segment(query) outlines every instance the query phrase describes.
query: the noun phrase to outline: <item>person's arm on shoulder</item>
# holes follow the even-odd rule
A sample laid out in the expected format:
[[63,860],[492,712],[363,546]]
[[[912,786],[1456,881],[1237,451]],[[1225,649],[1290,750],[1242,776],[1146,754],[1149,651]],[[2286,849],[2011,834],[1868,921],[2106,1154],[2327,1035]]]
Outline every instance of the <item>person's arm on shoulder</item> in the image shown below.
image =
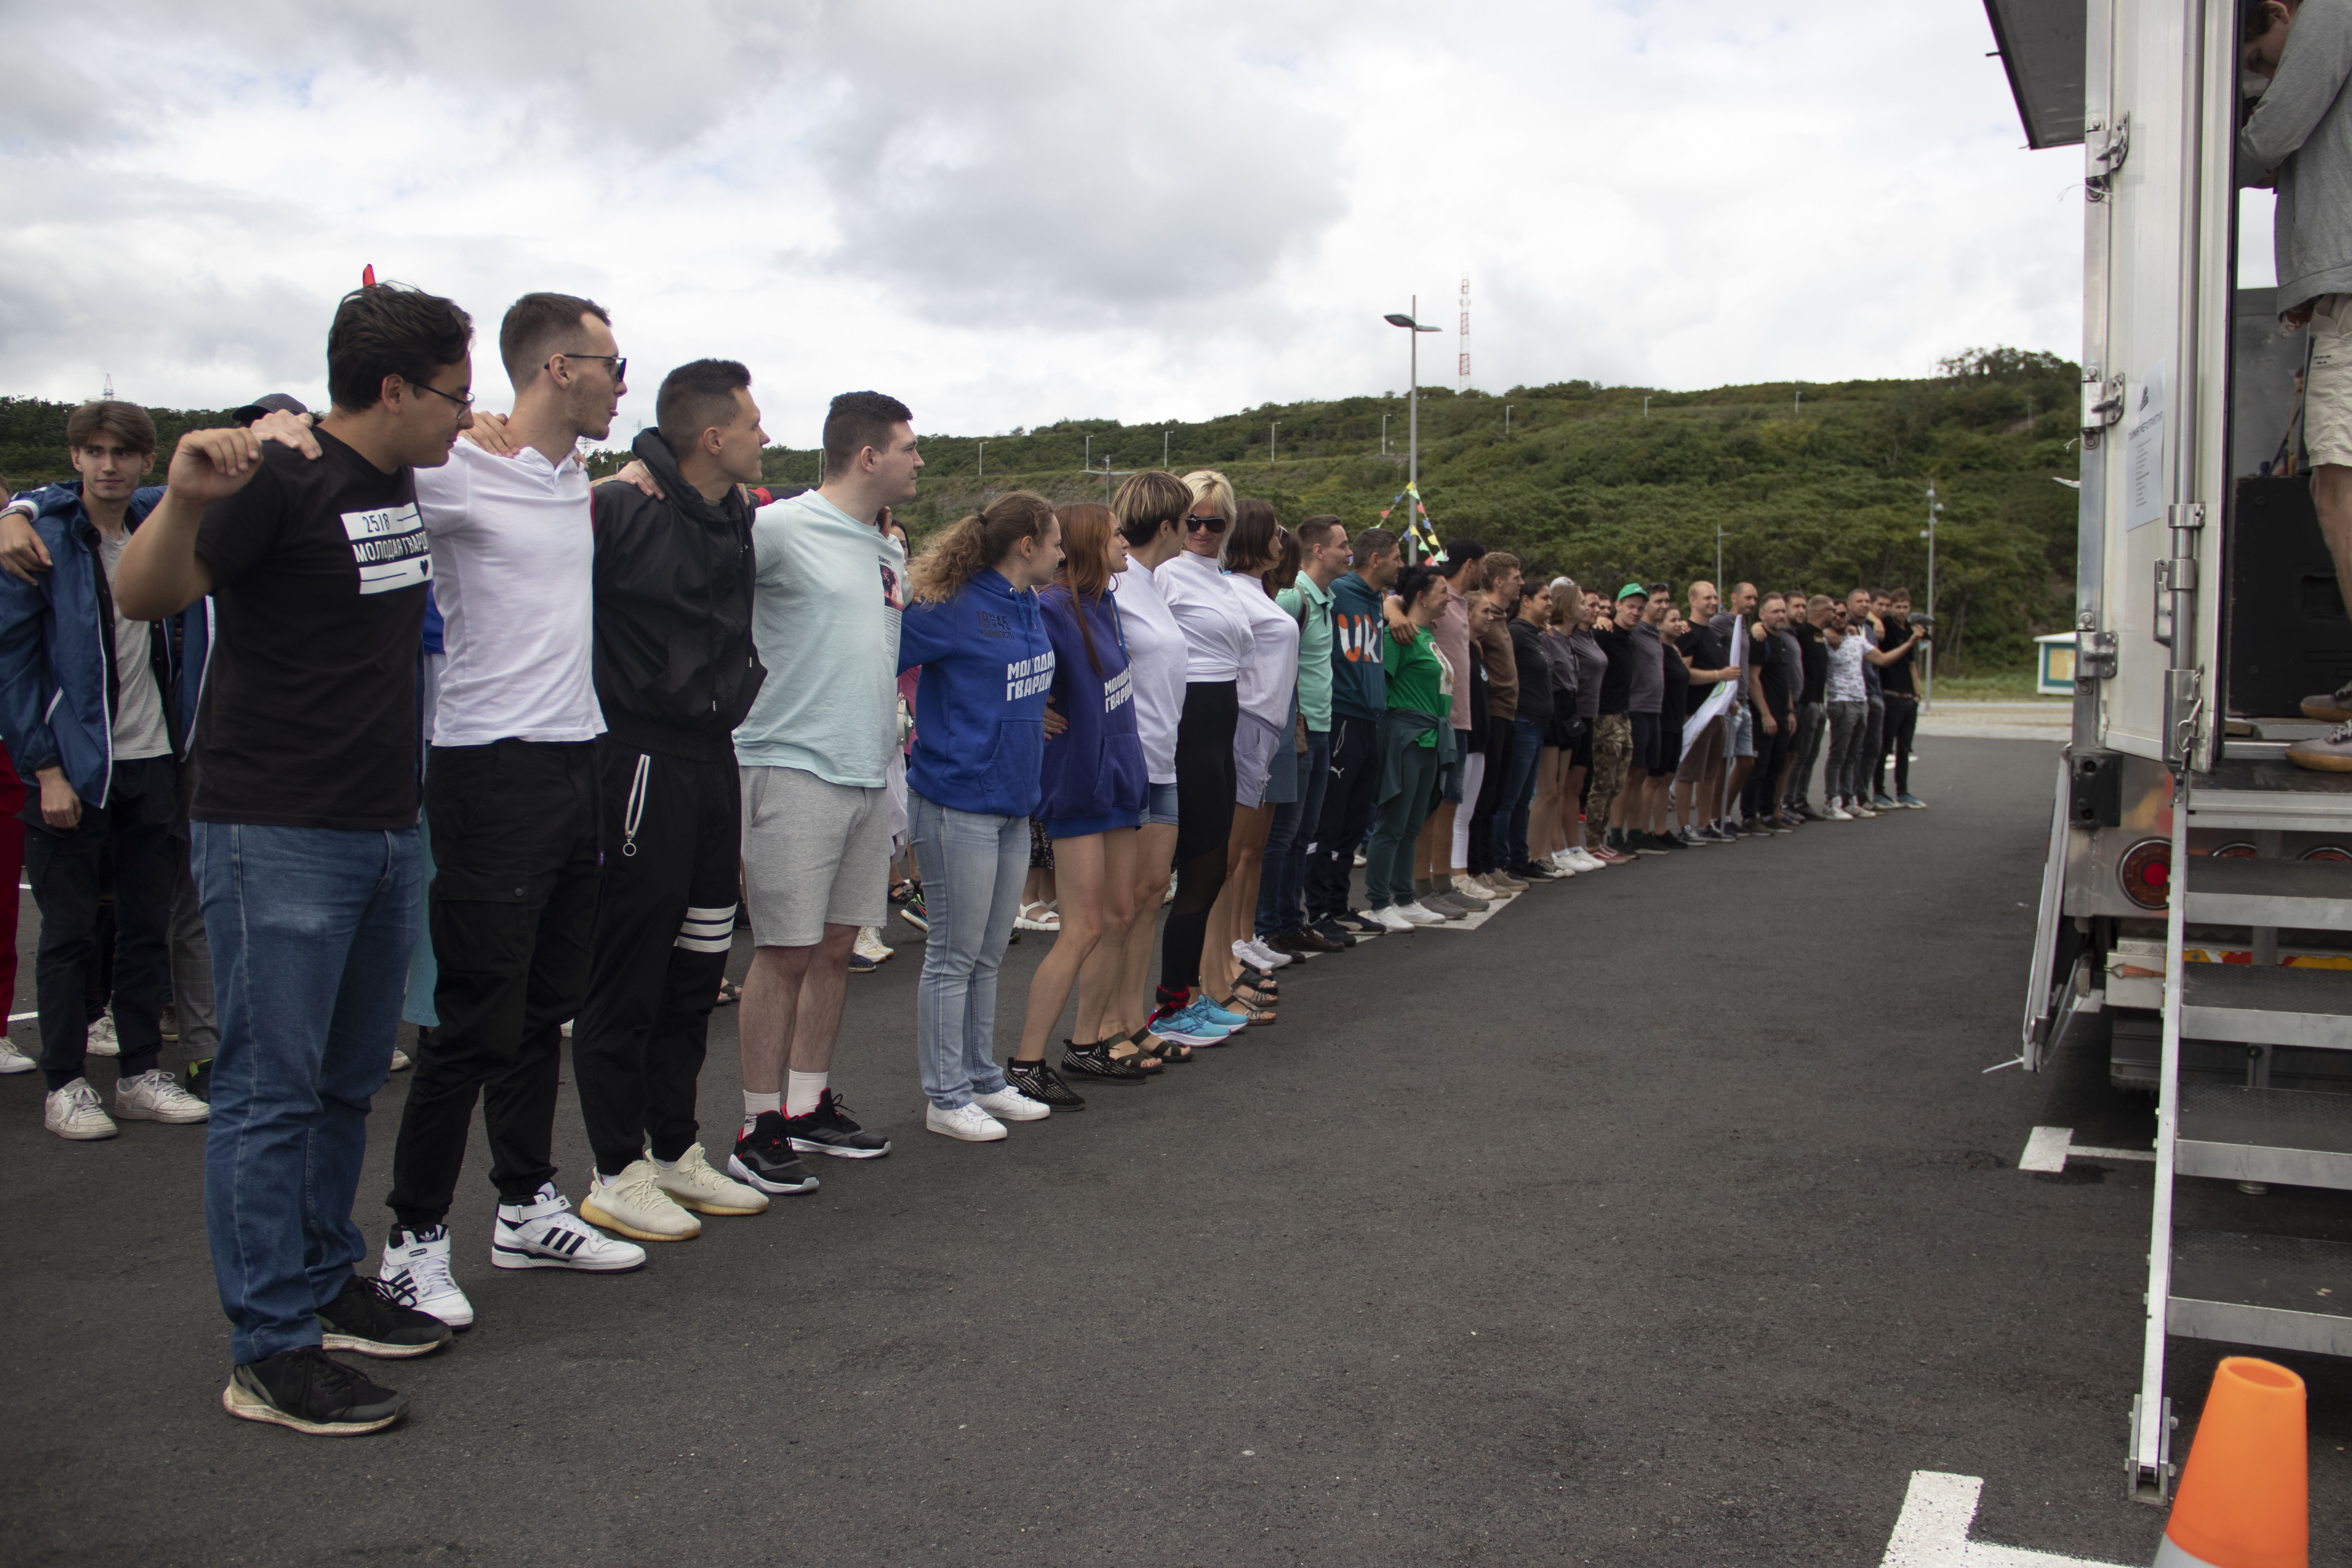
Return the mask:
[[898,667],[899,674],[918,666],[943,661],[961,647],[950,605],[919,602],[908,605],[901,616]]
[[[154,620],[173,615],[214,589],[213,565],[196,551],[198,535],[211,504],[238,497],[262,471],[263,436],[247,428],[188,431],[177,444],[168,469],[165,498],[130,539],[118,564],[112,586],[117,609],[128,619]],[[240,568],[263,554],[275,532],[277,490],[271,484],[248,505],[224,508],[219,537]]]
[[34,525],[34,512],[13,508],[0,516],[0,569],[19,582],[38,588],[40,582],[38,574],[45,574],[52,568],[52,561]]
[[1389,635],[1393,642],[1409,647],[1414,638],[1414,629],[1402,607],[1401,599],[1392,593],[1382,595],[1382,612]]

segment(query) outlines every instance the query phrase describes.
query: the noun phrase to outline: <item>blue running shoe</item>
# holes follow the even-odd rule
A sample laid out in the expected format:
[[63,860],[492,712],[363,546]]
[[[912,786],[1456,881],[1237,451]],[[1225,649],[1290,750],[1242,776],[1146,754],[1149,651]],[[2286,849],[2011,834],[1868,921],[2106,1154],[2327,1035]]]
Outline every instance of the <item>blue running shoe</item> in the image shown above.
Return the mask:
[[1150,1031],[1163,1039],[1192,1047],[1209,1047],[1222,1044],[1229,1032],[1197,1016],[1197,1005],[1189,1005],[1182,1008],[1166,1009],[1154,1014],[1148,1026]]
[[1897,804],[1903,807],[1912,809],[1926,809],[1926,802],[1907,793],[1903,793],[1896,797]]
[[1193,1002],[1192,1008],[1209,1023],[1223,1029],[1229,1034],[1238,1032],[1248,1024],[1247,1015],[1233,1012],[1217,1006],[1203,995]]

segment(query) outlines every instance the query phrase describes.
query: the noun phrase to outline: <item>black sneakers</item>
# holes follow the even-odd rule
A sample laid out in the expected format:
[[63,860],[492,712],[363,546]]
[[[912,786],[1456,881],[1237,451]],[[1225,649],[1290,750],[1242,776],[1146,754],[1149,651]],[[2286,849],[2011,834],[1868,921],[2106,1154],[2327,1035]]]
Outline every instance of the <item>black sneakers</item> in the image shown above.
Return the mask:
[[733,1179],[769,1195],[797,1194],[815,1190],[820,1183],[798,1155],[786,1130],[789,1124],[780,1111],[765,1110],[756,1116],[752,1127],[740,1135],[729,1162],[728,1173]]
[[887,1155],[892,1148],[888,1139],[868,1133],[845,1114],[845,1106],[831,1089],[823,1090],[817,1108],[803,1116],[784,1119],[783,1127],[793,1151],[852,1159],[871,1159]]
[[326,1349],[348,1351],[380,1359],[401,1359],[429,1353],[452,1339],[455,1331],[444,1321],[415,1308],[415,1293],[412,1288],[353,1275],[348,1278],[332,1303],[317,1310]]
[[1306,929],[1330,944],[1333,951],[1342,951],[1356,945],[1358,938],[1352,931],[1339,924],[1335,919],[1328,916],[1309,923]]
[[1066,1039],[1062,1068],[1072,1075],[1112,1084],[1134,1084],[1147,1081],[1151,1075],[1140,1068],[1111,1059],[1104,1044],[1079,1047]]
[[236,1418],[278,1425],[315,1436],[348,1436],[377,1431],[393,1424],[405,1412],[406,1401],[325,1354],[319,1347],[308,1346],[235,1368],[222,1398],[224,1408]]
[[1008,1060],[1005,1068],[1008,1083],[1024,1098],[1045,1104],[1057,1110],[1074,1110],[1085,1108],[1085,1102],[1042,1058],[1033,1064]]
[[1382,934],[1388,928],[1361,912],[1349,910],[1326,919],[1342,930],[1362,941]]

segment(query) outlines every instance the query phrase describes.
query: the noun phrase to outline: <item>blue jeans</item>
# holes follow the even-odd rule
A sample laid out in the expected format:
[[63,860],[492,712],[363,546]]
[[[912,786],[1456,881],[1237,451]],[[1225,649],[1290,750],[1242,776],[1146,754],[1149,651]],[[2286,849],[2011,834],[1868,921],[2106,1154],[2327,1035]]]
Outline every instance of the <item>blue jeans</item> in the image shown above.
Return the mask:
[[416,831],[353,831],[192,822],[191,858],[211,944],[220,1038],[212,1075],[205,1191],[206,1223],[219,1296],[232,1325],[231,1355],[239,1365],[321,1342],[314,1311],[336,1297],[368,1247],[352,1215],[363,1157],[371,1098],[387,1078],[399,1022],[407,955],[417,933],[418,853]]
[[929,925],[918,994],[918,1061],[925,1094],[942,1110],[969,1104],[974,1093],[992,1093],[1005,1087],[1005,1077],[992,1058],[999,972],[1014,923],[1029,862],[1030,840],[1026,817],[971,813],[941,806],[909,791],[910,837],[924,875],[923,891]]
[[1305,923],[1304,879],[1307,854],[1320,817],[1328,780],[1330,746],[1328,731],[1307,731],[1307,752],[1299,760],[1297,799],[1276,809],[1263,858],[1262,890],[1255,926],[1258,933],[1274,934],[1299,928]]
[[1515,719],[1512,722],[1512,745],[1508,767],[1496,813],[1498,839],[1496,857],[1507,868],[1526,863],[1528,859],[1528,836],[1531,803],[1537,779],[1537,763],[1542,748],[1546,725],[1534,721]]

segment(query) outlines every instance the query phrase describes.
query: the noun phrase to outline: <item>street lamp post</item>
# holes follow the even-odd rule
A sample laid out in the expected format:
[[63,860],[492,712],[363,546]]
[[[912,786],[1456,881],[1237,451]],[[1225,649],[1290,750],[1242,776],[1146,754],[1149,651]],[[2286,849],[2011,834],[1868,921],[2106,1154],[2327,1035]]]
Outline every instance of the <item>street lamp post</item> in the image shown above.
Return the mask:
[[1172,431],[1169,430],[1163,430],[1163,458],[1162,468],[1164,471],[1169,466],[1169,447],[1170,440]]
[[984,479],[984,458],[985,443],[982,441],[978,444],[979,478]]
[[1723,574],[1722,544],[1725,531],[1719,522],[1716,527],[1716,588],[1720,595]]
[[[1417,338],[1420,333],[1439,331],[1439,327],[1420,325],[1412,313],[1387,313],[1383,318],[1390,323],[1414,334],[1410,340],[1409,366],[1409,428],[1408,499],[1410,502],[1405,521],[1406,558],[1409,563],[1417,561],[1417,546],[1414,541],[1413,525],[1418,502],[1417,479],[1417,426],[1418,423]],[[1417,296],[1411,296],[1410,300],[1412,310],[1417,312]]]
[[1506,434],[1507,439],[1510,432],[1510,427],[1512,410],[1513,405],[1507,404],[1506,408]]
[[[1934,621],[1936,595],[1936,551],[1935,531],[1937,515],[1944,508],[1936,499],[1936,488],[1931,479],[1927,489],[1927,526],[1921,534],[1927,542],[1927,581],[1926,608],[1931,626]],[[1921,705],[1923,710],[1932,708],[1933,661],[1935,647],[1931,638],[1921,658],[1923,689]]]
[[1091,436],[1089,432],[1085,437],[1085,455],[1083,460],[1083,466],[1091,470],[1092,466],[1091,459]]
[[1278,436],[1279,421],[1270,422],[1270,447],[1269,467],[1274,466],[1278,459]]

